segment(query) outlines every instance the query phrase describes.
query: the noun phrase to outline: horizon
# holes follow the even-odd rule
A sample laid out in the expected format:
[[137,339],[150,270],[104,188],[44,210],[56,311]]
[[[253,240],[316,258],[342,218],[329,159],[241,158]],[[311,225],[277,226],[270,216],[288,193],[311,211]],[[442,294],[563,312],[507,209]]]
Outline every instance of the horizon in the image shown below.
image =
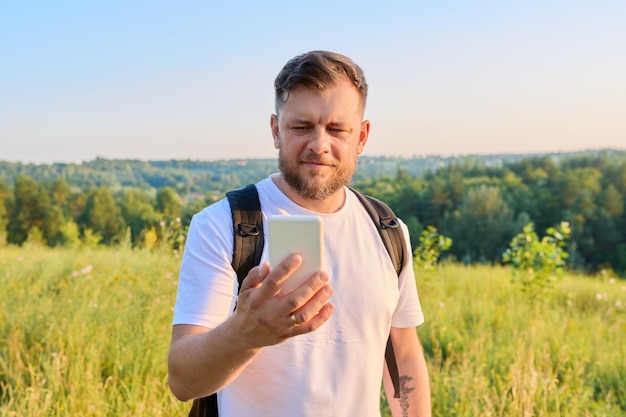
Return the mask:
[[371,2],[336,3],[324,0],[312,6],[272,0],[268,3],[209,4],[197,1],[181,4],[111,1],[104,4],[61,1],[53,3],[14,3],[0,5],[0,57],[0,160],[29,164],[76,163],[97,159],[176,160],[223,160],[275,158],[268,118],[273,111],[273,81],[281,66],[294,56],[316,48],[345,53],[364,69],[370,90],[365,116],[373,125],[364,155],[391,157],[562,153],[601,149],[626,150],[626,24],[626,1],[608,0],[600,2],[532,1],[508,4],[484,0],[465,5],[446,0],[433,4],[405,1],[387,5]]
[[[406,156],[394,155],[380,155],[362,154],[358,158],[381,158],[405,160],[422,159],[452,159],[475,158],[507,158],[518,157],[522,159],[544,156],[558,156],[563,155],[570,156],[574,156],[582,154],[615,153],[624,153],[626,156],[626,149],[610,148],[589,148],[589,149],[565,151],[534,152],[522,153],[494,153],[472,154],[452,154],[448,155],[436,154],[430,154]],[[256,160],[278,160],[274,157],[256,157],[242,158],[238,157],[214,159],[196,159],[192,158],[176,159],[152,159],[130,158],[111,158],[96,156],[91,159],[74,162],[55,161],[51,162],[31,162],[13,161],[4,159],[0,159],[0,163],[5,163],[23,165],[33,165],[37,166],[48,165],[77,165],[88,164],[100,160],[116,162],[183,162],[203,162],[207,163],[220,162],[232,162]]]

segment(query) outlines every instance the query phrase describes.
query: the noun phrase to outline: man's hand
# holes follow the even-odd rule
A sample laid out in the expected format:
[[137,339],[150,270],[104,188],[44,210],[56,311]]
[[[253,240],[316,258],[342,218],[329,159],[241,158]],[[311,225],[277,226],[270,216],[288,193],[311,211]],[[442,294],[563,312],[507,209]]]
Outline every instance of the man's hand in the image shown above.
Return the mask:
[[241,328],[242,339],[249,341],[252,348],[266,346],[280,343],[290,337],[310,332],[315,330],[328,320],[334,310],[334,305],[328,301],[333,292],[331,286],[327,284],[329,275],[322,271],[316,273],[291,293],[286,294],[282,293],[282,285],[302,263],[302,257],[294,253],[281,262],[274,270],[270,271],[267,263],[252,269],[242,284],[235,312],[232,318],[237,327]]

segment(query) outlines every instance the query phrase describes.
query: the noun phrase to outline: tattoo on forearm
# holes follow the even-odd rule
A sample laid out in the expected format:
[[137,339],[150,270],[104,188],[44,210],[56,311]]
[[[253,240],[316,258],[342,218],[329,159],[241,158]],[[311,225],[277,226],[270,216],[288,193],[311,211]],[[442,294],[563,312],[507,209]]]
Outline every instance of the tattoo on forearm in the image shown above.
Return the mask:
[[409,417],[409,394],[416,389],[411,384],[414,378],[410,376],[405,375],[400,377],[400,398],[399,400],[402,413],[402,417]]

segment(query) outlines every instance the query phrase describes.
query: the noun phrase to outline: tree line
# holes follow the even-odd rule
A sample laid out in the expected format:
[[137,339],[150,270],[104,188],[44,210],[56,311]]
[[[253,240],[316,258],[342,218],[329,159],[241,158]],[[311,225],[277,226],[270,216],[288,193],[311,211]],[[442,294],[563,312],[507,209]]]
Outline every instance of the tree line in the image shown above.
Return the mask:
[[115,193],[106,186],[71,189],[65,180],[57,179],[50,182],[38,182],[28,176],[18,176],[12,188],[0,180],[0,236],[10,244],[21,245],[29,241],[49,246],[104,245],[113,245],[124,243],[134,246],[153,246],[156,242],[173,238],[172,233],[184,234],[185,225],[194,213],[200,210],[210,202],[209,198],[195,197],[187,201],[183,200],[174,189],[167,187],[151,192],[137,188],[125,188]]
[[[276,158],[259,159],[203,161],[199,160],[160,160],[152,161],[97,158],[83,163],[64,163],[40,164],[0,161],[0,180],[12,186],[18,176],[27,176],[39,181],[50,182],[57,179],[63,179],[72,188],[84,189],[90,187],[106,186],[114,191],[129,187],[159,189],[165,187],[171,187],[181,195],[211,192],[220,194],[240,185],[256,181],[278,170]],[[497,165],[505,161],[511,162],[521,160],[529,155],[482,155],[478,156],[434,156],[405,158],[380,156],[360,156],[359,168],[353,180],[357,181],[394,175],[399,167],[411,176],[420,176],[427,172],[452,163],[470,160],[475,160],[488,165]],[[551,157],[558,160],[568,154],[550,154]]]
[[453,243],[446,255],[468,263],[486,262],[498,263],[513,237],[531,222],[540,234],[564,221],[569,223],[572,232],[568,243],[569,265],[587,271],[609,268],[623,274],[626,270],[626,153],[606,153],[600,154],[582,154],[556,160],[549,156],[533,157],[514,162],[504,162],[500,167],[469,160],[450,164],[416,178],[399,169],[395,177],[364,181],[356,185],[362,191],[385,199],[408,225],[415,246],[422,230],[429,225],[437,228],[440,233],[451,238]]
[[[603,151],[539,156],[479,157],[426,159],[417,164],[415,159],[365,158],[360,161],[359,175],[354,178],[353,187],[385,200],[408,225],[416,248],[422,231],[431,225],[454,242],[445,255],[466,263],[499,262],[511,239],[531,222],[539,233],[566,220],[573,230],[569,242],[570,266],[587,270],[610,268],[621,273],[626,272],[626,151]],[[30,240],[50,246],[88,244],[151,246],[159,242],[178,245],[193,214],[223,196],[225,191],[263,178],[276,170],[275,161],[265,160],[214,162],[215,170],[208,169],[209,163],[186,161],[151,162],[129,161],[113,161],[98,159],[88,166],[0,164],[0,205],[0,237],[10,244],[22,245]],[[218,181],[205,190],[199,187],[209,176]],[[73,177],[70,168],[80,171]]]

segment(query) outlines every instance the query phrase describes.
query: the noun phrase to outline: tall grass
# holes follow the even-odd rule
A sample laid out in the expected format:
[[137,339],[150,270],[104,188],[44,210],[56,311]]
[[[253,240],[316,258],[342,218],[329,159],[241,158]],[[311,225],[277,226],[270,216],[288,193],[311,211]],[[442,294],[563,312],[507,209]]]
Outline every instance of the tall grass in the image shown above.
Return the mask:
[[22,249],[0,248],[0,278],[3,290],[0,294],[0,364],[1,416],[166,416],[181,415],[188,406],[179,404],[169,393],[166,381],[166,359],[179,261],[174,255],[158,252],[105,249],[78,251],[38,248]]
[[[185,416],[190,404],[181,404],[170,394],[166,381],[166,359],[180,256],[162,251],[155,252],[105,248],[90,250],[0,247],[0,416]],[[434,416],[626,416],[626,282],[605,277],[565,276],[549,302],[530,303],[512,282],[509,269],[494,267],[466,267],[444,264],[435,274],[418,274],[418,286],[427,321],[418,331],[426,352],[431,375]]]
[[581,276],[567,276],[547,301],[531,302],[511,280],[510,271],[505,268],[480,266],[466,267],[448,265],[441,268],[437,274],[418,277],[421,298],[428,321],[418,330],[430,363],[434,415],[446,416],[626,416],[626,281],[593,278]]

